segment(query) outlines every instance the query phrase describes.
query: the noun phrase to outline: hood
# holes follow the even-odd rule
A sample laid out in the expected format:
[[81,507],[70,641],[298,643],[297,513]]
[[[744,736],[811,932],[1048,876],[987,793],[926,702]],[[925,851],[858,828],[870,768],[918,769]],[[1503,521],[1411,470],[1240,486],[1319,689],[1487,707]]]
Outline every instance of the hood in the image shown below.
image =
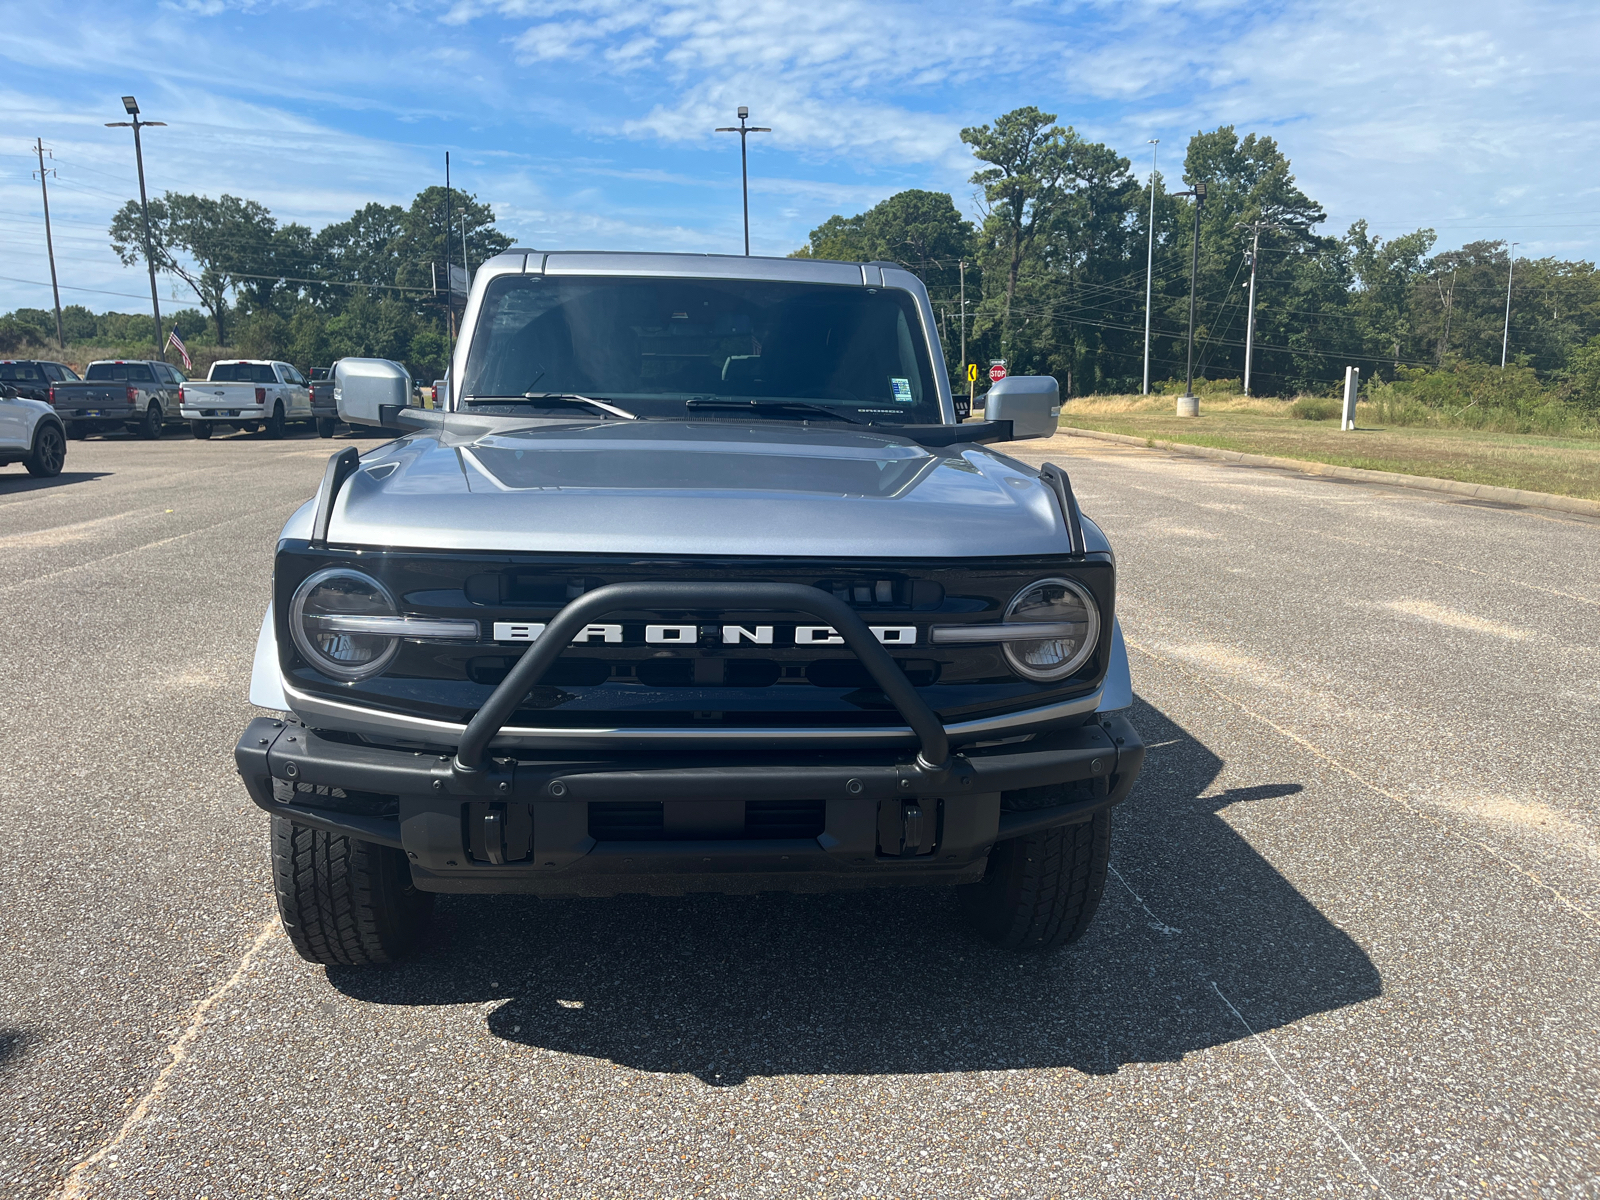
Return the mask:
[[741,556],[773,550],[795,557],[958,557],[1060,554],[1066,547],[1065,525],[1053,496],[1032,470],[973,444],[932,451],[887,432],[764,422],[639,422],[539,427],[466,440],[436,433],[407,437],[369,454],[339,494],[329,540],[341,544],[491,551],[716,556]]

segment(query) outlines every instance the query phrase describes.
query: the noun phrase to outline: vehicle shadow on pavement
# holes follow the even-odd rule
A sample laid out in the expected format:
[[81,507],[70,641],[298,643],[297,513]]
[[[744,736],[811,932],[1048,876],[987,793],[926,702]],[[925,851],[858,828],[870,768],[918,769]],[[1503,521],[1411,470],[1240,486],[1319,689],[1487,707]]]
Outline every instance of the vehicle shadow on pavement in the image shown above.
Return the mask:
[[1096,923],[1081,942],[1043,956],[1018,956],[989,947],[965,931],[954,893],[941,889],[810,895],[647,897],[553,901],[519,897],[440,897],[433,940],[416,959],[388,970],[329,968],[328,981],[351,998],[399,1006],[504,1002],[485,1017],[491,1034],[511,1041],[657,1072],[691,1073],[713,1086],[735,1086],[756,1075],[883,1074],[1063,1067],[1104,1075],[1129,1062],[1167,1061],[1248,1035],[1212,988],[1214,982],[1258,1032],[1380,995],[1382,982],[1371,961],[1218,815],[1224,807],[1302,792],[1293,779],[1205,795],[1224,764],[1160,711],[1140,702],[1131,717],[1152,748],[1141,781],[1114,818],[1112,875]]
[[104,471],[64,471],[60,475],[47,478],[36,478],[28,475],[24,472],[0,474],[0,496],[11,495],[87,482],[108,476],[112,472]]

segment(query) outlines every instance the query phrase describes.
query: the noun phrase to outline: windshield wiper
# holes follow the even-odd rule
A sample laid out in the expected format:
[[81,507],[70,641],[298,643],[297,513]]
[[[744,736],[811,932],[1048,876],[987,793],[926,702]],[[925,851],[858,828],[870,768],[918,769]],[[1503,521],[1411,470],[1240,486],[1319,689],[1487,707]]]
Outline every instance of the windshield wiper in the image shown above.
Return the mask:
[[825,406],[801,401],[767,401],[712,398],[693,398],[685,401],[685,408],[691,410],[708,410],[713,409],[762,413],[777,412],[816,413],[833,420],[855,424],[870,424],[859,418]]
[[465,399],[466,404],[473,406],[484,404],[526,404],[533,405],[551,403],[579,403],[587,405],[619,418],[631,420],[641,419],[637,414],[602,400],[572,393],[549,393],[527,392],[520,396],[490,397],[473,396]]

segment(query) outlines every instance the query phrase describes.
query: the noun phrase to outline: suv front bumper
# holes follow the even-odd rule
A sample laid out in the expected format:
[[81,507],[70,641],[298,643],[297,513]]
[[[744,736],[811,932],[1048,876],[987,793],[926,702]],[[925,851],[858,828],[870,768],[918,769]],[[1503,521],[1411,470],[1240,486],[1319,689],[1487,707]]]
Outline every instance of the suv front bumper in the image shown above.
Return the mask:
[[[965,883],[981,878],[989,850],[997,840],[1088,820],[1127,797],[1143,763],[1144,744],[1121,714],[1103,714],[1082,726],[992,747],[972,747],[937,770],[888,751],[783,751],[700,757],[565,760],[492,757],[478,770],[464,773],[450,757],[325,737],[297,723],[258,717],[242,735],[234,755],[252,800],[265,811],[305,825],[403,850],[419,888],[439,892],[527,892],[546,895],[676,894],[691,891],[825,891],[850,888]],[[818,815],[822,828],[814,837],[743,837],[745,801],[790,802]],[[602,814],[621,802],[665,812],[665,832],[644,841],[609,836]]]

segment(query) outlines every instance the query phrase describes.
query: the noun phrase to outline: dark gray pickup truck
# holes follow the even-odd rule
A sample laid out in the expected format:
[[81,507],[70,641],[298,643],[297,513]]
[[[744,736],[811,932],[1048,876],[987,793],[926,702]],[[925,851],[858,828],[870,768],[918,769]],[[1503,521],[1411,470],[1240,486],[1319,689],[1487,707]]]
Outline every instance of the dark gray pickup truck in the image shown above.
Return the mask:
[[160,439],[167,424],[179,422],[179,388],[187,379],[168,364],[153,360],[104,360],[88,363],[83,380],[54,383],[50,397],[70,436],[76,438],[123,428],[145,439]]
[[959,423],[923,284],[895,265],[691,255],[510,252],[482,264],[470,295],[445,412],[410,407],[410,380],[397,364],[346,358],[338,369],[340,416],[400,435],[363,456],[352,446],[331,458],[320,491],[282,529],[250,699],[271,712],[249,723],[234,752],[246,789],[271,818],[274,881],[284,926],[300,955],[326,965],[385,962],[409,950],[440,892],[589,896],[953,886],[976,933],[1010,949],[1046,950],[1084,934],[1108,874],[1112,812],[1135,785],[1145,750],[1126,714],[1133,696],[1115,609],[1116,558],[1058,466],[1028,467],[994,444],[1055,433],[1060,403],[1053,378],[1009,378],[989,393],[985,421]]

